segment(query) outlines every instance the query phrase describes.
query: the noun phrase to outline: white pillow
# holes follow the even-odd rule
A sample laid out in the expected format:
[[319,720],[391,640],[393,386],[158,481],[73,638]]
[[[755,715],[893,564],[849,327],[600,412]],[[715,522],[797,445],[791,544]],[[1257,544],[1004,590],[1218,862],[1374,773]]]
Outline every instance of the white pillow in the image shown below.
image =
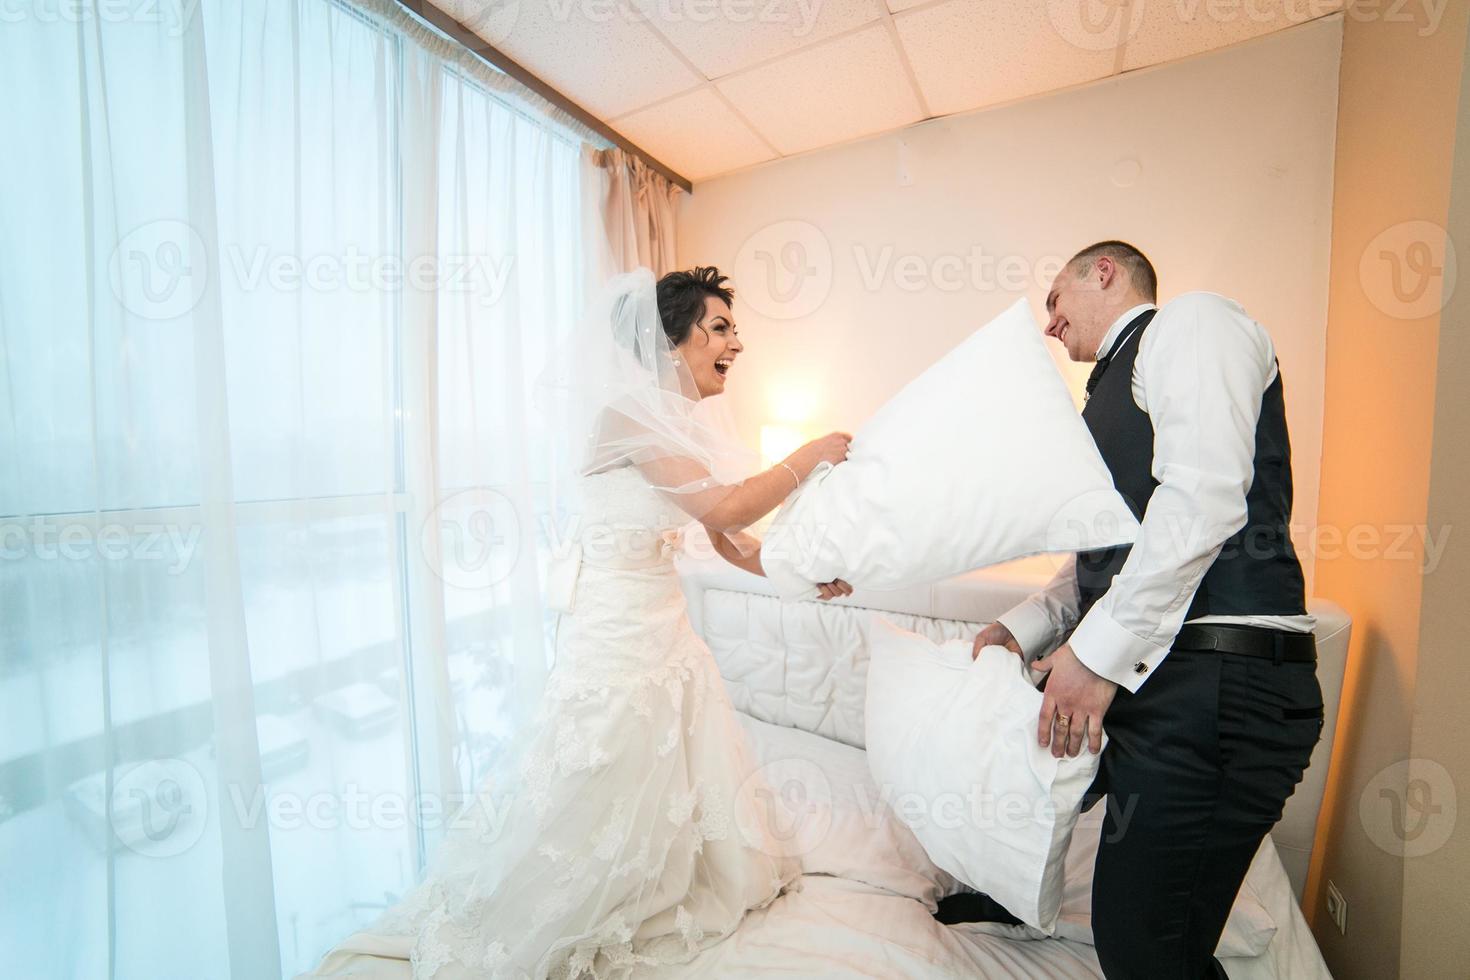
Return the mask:
[[775,811],[765,811],[780,839],[788,841],[800,859],[803,872],[849,878],[914,899],[936,912],[938,900],[961,889],[957,881],[932,863],[908,827],[895,815],[869,774],[862,750],[807,731],[771,724],[739,713],[751,749],[759,764],[758,771],[773,791]]
[[1043,552],[1078,551],[1133,542],[1139,526],[1120,497],[1023,300],[1018,301],[903,388],[855,433],[848,460],[836,467],[818,466],[773,521],[762,547],[762,567],[784,599],[810,596],[816,584],[840,577],[860,588],[890,589],[937,580],[988,565]]
[[985,647],[972,662],[970,641],[956,640],[941,645],[900,629],[873,613],[870,620],[870,652],[866,712],[866,741],[869,766],[878,786],[891,791],[895,810],[908,824],[934,863],[974,889],[988,894],[1019,919],[1049,935],[1054,931],[1063,893],[1065,856],[1082,797],[1095,777],[1099,757],[1089,752],[1058,759],[1036,742],[1037,720],[1044,695],[1033,687],[1021,658],[1002,647]]
[[[1074,828],[1070,846],[1065,859],[1064,893],[1055,931],[1055,936],[1092,945],[1092,888],[1095,864],[1106,800],[1101,800],[1091,809],[1080,816]],[[1232,907],[1215,952],[1217,956],[1257,956],[1264,952],[1277,931],[1277,924],[1258,896],[1252,879],[1270,873],[1270,864],[1258,853]],[[1261,850],[1266,850],[1267,843],[1263,842]]]

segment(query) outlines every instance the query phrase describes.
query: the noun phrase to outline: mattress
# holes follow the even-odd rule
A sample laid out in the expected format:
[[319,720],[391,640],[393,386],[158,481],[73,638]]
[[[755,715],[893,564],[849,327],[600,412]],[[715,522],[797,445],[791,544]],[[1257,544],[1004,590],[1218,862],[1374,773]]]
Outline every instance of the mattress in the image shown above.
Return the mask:
[[[681,967],[643,974],[650,977],[749,978],[777,976],[839,978],[1017,978],[1021,980],[1066,980],[1102,977],[1093,948],[1086,943],[1056,938],[1033,938],[1024,928],[982,923],[943,925],[922,900],[870,882],[836,874],[808,873],[799,878],[799,889],[786,892],[765,908],[750,912],[733,934]],[[1276,924],[1276,933],[1260,956],[1222,958],[1221,963],[1232,980],[1330,980],[1330,975],[1298,907],[1290,882],[1268,837],[1246,879]],[[862,750],[806,731],[772,724],[741,714],[753,750],[763,767],[797,761],[802,769],[834,787],[850,787],[865,769]],[[368,944],[336,951],[318,976],[351,977],[361,980],[409,980],[410,964]]]
[[[1029,938],[1025,929],[991,924],[941,925],[921,901],[850,878],[808,873],[800,879],[802,887],[747,915],[738,931],[688,964],[663,976],[723,978],[764,976],[912,978],[960,977],[1013,978],[1090,978],[1102,976],[1093,948],[1085,943],[1053,938]],[[1276,922],[1277,930],[1264,953],[1253,957],[1223,957],[1220,962],[1234,980],[1330,980],[1330,975],[1297,905],[1290,881],[1268,837],[1247,878],[1263,906]],[[742,715],[755,752],[763,764],[799,758],[826,772],[834,784],[850,777],[853,760],[862,750],[800,730],[772,725]]]

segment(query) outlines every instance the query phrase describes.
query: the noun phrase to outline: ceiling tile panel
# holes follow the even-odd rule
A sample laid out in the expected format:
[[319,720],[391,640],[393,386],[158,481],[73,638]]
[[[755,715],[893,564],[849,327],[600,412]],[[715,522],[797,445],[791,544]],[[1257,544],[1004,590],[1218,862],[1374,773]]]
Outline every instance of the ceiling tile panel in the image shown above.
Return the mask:
[[895,129],[931,116],[963,112],[1050,92],[1130,69],[1168,62],[1257,37],[1342,8],[1340,0],[957,0],[432,0],[555,89],[693,180],[768,160]]
[[1128,42],[1125,52],[1125,68],[1131,69],[1158,64],[1222,47],[1296,25],[1341,9],[1340,0],[1238,0],[1177,0],[1167,3],[1147,3],[1144,7],[1136,33]]
[[621,2],[581,0],[436,0],[437,4],[544,81],[601,119],[608,119],[690,89],[703,81],[651,30],[638,11]]
[[632,0],[645,12],[651,25],[671,41],[707,78],[716,79],[872,22],[882,16],[881,0]]
[[693,181],[774,158],[771,151],[710,87],[705,87],[615,120],[614,128],[668,166]]
[[943,4],[894,15],[897,30],[932,114],[943,115],[996,104],[1103,77],[1113,72],[1119,28],[1073,20],[1077,7],[1060,0],[1021,3],[1014,0],[951,0]]
[[784,155],[794,153],[900,127],[919,120],[922,114],[886,27],[878,25],[803,50],[750,71],[721,80],[717,84],[741,113]]

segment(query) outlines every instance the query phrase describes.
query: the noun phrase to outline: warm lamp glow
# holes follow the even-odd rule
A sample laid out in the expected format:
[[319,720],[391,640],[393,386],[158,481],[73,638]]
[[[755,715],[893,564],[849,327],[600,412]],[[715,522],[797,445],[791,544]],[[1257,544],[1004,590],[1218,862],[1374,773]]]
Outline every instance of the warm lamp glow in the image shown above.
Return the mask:
[[802,431],[795,426],[780,424],[765,424],[760,427],[760,448],[763,464],[768,467],[774,465],[789,455],[795,450],[808,441]]
[[782,386],[770,393],[769,401],[772,409],[772,417],[783,422],[798,422],[810,419],[815,408],[816,398],[812,391],[799,387]]

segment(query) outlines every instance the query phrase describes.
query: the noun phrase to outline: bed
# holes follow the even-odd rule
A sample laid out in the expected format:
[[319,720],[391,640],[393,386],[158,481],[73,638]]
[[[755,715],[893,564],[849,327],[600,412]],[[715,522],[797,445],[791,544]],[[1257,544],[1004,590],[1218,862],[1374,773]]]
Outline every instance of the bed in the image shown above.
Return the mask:
[[[863,624],[872,609],[901,626],[939,641],[971,636],[1046,580],[1053,566],[1045,557],[979,571],[927,586],[889,592],[858,592],[830,603],[782,603],[764,580],[715,559],[682,557],[680,565],[693,624],[709,644],[763,764],[799,758],[803,771],[835,783],[856,780],[851,768],[861,756],[867,658]],[[680,971],[682,976],[1009,977],[1087,978],[1101,976],[1092,946],[1075,938],[1043,938],[1025,928],[981,923],[945,926],[916,898],[843,875],[807,874],[799,889],[748,915],[738,932]],[[1254,861],[1243,888],[1271,920],[1245,944],[1252,954],[1220,957],[1231,978],[1330,978],[1299,907],[1331,756],[1350,629],[1349,617],[1334,603],[1313,599],[1308,607],[1318,620],[1319,676],[1324,695],[1325,725],[1308,771]],[[1075,883],[1069,854],[1069,890],[1086,889],[1088,872],[1079,861]],[[1079,821],[1077,835],[1095,830],[1101,807]]]
[[[1103,808],[1097,806],[1078,822],[1067,864],[1067,893],[1056,937],[997,923],[942,924],[932,915],[936,897],[962,887],[933,865],[872,784],[862,747],[868,659],[864,626],[875,609],[901,627],[940,641],[971,636],[1046,579],[1051,569],[1048,559],[1034,559],[897,592],[858,592],[830,603],[780,601],[767,581],[715,559],[683,556],[679,564],[693,625],[710,646],[766,779],[779,795],[796,791],[796,801],[825,796],[811,812],[828,815],[802,860],[810,872],[766,907],[749,912],[735,933],[666,976],[688,977],[1069,978],[1101,977],[1085,919],[1068,905],[1090,904],[1091,861]],[[1310,980],[1330,977],[1299,907],[1331,755],[1350,625],[1342,609],[1326,601],[1314,601],[1326,719],[1309,771],[1253,862],[1225,935],[1233,955],[1219,957],[1229,976],[1238,980]],[[408,964],[369,944],[334,953],[318,975],[363,978],[407,978]]]

